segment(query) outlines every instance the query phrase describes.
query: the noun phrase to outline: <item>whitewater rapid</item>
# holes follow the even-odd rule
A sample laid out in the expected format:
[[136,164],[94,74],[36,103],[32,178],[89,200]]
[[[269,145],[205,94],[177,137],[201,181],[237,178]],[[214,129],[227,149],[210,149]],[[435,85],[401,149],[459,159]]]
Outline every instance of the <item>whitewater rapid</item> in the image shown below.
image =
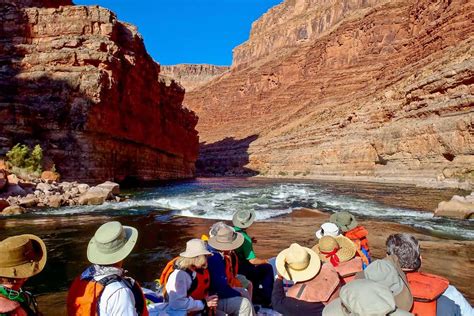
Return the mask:
[[171,184],[141,191],[135,194],[127,201],[115,203],[110,202],[97,206],[83,206],[67,207],[37,211],[34,215],[49,216],[60,215],[117,213],[121,215],[128,214],[132,215],[145,214],[151,211],[161,211],[167,216],[159,218],[166,221],[172,216],[182,216],[221,220],[230,220],[235,212],[242,209],[255,210],[258,220],[266,220],[293,212],[296,208],[317,208],[325,212],[348,211],[361,218],[373,219],[390,221],[408,225],[458,239],[469,239],[474,240],[474,221],[470,220],[463,221],[443,218],[435,218],[431,212],[416,210],[404,207],[389,206],[369,198],[363,198],[349,194],[340,194],[336,191],[320,184],[308,183],[282,183],[236,180],[203,180],[183,183]]

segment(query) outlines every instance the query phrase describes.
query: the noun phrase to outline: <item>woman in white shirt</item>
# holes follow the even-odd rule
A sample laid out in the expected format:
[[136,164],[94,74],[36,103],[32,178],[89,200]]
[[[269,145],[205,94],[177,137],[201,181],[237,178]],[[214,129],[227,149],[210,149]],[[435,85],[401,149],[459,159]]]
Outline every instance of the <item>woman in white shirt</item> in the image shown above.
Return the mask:
[[[165,286],[168,305],[165,311],[170,315],[186,315],[189,313],[198,314],[207,312],[209,309],[215,311],[218,303],[218,297],[215,295],[207,296],[207,290],[209,286],[209,280],[207,271],[202,272],[207,268],[207,256],[211,255],[203,241],[199,239],[193,239],[187,242],[186,249],[175,261],[175,269],[170,275]],[[207,278],[203,275],[207,275]]]

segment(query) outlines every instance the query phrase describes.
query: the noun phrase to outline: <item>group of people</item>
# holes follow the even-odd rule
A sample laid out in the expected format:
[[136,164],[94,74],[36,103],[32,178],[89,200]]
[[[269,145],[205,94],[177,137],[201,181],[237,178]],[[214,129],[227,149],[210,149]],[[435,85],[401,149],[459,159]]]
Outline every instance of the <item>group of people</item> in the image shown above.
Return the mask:
[[[248,235],[247,230],[255,220],[255,212],[243,210],[234,214],[231,226],[219,221],[212,225],[207,235],[187,241],[185,250],[166,265],[160,275],[158,292],[145,291],[135,280],[126,275],[122,264],[137,243],[138,230],[115,221],[103,224],[95,233],[87,246],[87,257],[91,264],[71,284],[67,299],[67,315],[119,315],[123,316],[148,315],[227,315],[252,316],[257,314],[259,308],[269,308],[283,315],[314,315],[333,316],[356,315],[416,315],[420,316],[449,315],[474,315],[473,309],[463,296],[444,277],[420,272],[422,261],[419,243],[411,234],[392,234],[386,241],[386,258],[372,261],[366,229],[348,212],[337,212],[316,231],[317,242],[311,249],[294,243],[271,259],[258,258],[252,246],[258,241]],[[37,236],[28,234],[8,238],[0,242],[0,316],[21,316],[40,315],[34,296],[21,289],[27,279],[41,272],[46,263],[47,253],[45,243]]]

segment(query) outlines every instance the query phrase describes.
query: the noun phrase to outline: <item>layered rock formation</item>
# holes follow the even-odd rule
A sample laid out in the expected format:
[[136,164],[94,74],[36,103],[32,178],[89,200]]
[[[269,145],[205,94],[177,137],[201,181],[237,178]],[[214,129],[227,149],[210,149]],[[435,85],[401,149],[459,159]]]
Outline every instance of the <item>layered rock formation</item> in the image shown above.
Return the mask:
[[161,66],[161,70],[160,74],[171,78],[177,81],[185,88],[186,92],[189,92],[205,84],[229,70],[230,67],[226,66],[219,66],[203,64],[177,64],[179,65],[167,66]]
[[135,27],[118,21],[113,13],[101,7],[63,6],[58,8],[32,7],[41,4],[55,7],[68,1],[28,1],[20,2],[5,0],[0,3],[0,125],[0,155],[18,142],[30,144],[40,143],[47,157],[55,163],[64,180],[72,179],[90,183],[109,179],[119,181],[130,178],[141,180],[171,179],[193,177],[198,148],[198,139],[195,127],[198,117],[182,106],[185,91],[172,80],[159,77],[160,68],[147,53],[142,40]]
[[[267,176],[302,177],[384,181],[470,187],[474,178],[474,45],[473,2],[465,0],[377,1],[325,1],[329,6],[322,10],[310,1],[288,0],[255,23],[251,41],[237,48],[232,71],[187,95],[185,101],[200,117],[198,128],[203,145],[200,165],[204,174],[239,174],[248,170]],[[317,32],[303,43],[276,30],[292,32],[292,26],[318,15],[307,9],[307,15],[296,14],[301,3],[314,7],[314,12],[331,12],[319,21]],[[257,34],[271,34],[276,37],[271,39]],[[293,45],[293,49],[278,48]]]

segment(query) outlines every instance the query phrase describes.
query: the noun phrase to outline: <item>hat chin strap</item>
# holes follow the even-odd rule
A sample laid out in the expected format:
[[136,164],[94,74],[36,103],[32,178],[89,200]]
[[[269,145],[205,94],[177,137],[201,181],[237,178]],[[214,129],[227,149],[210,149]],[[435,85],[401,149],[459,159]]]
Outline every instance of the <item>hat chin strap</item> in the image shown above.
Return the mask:
[[333,251],[328,252],[324,252],[320,250],[321,253],[325,255],[326,258],[330,258],[330,261],[334,267],[337,267],[339,265],[340,261],[339,256],[338,258],[337,252],[338,252],[340,248],[338,247],[337,247],[332,250]]

